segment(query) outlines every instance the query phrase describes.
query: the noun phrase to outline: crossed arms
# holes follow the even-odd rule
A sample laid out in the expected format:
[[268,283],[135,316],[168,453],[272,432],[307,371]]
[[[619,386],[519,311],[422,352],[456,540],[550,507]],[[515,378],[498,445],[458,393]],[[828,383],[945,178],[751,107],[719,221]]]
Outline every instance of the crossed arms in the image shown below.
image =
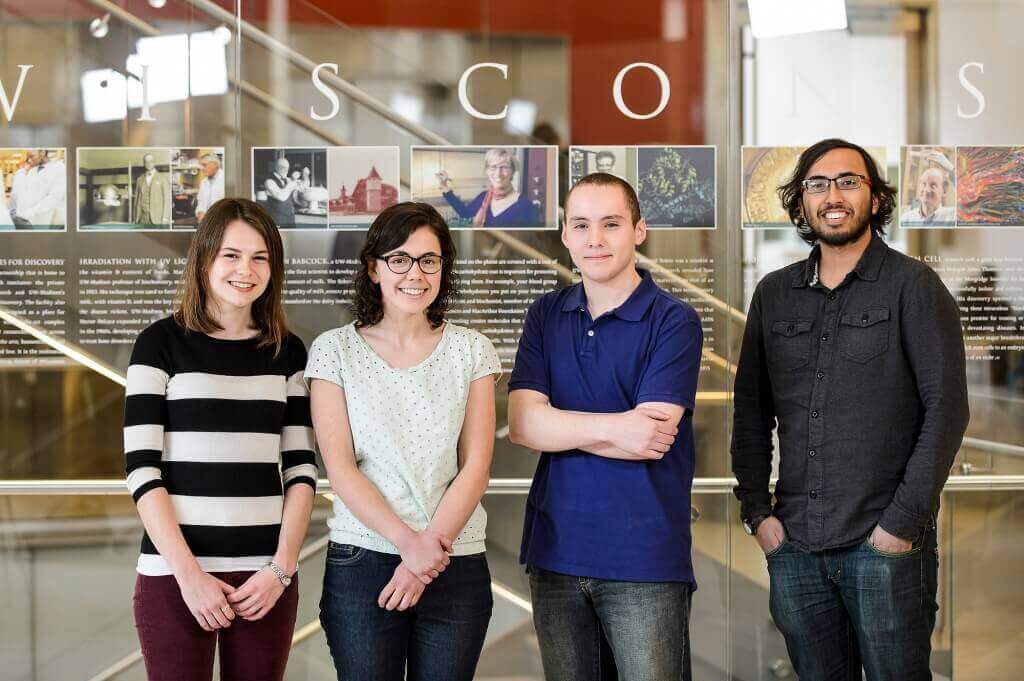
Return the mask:
[[617,413],[591,413],[562,410],[551,405],[548,396],[541,392],[528,389],[510,390],[508,414],[510,441],[540,451],[558,452],[576,449],[607,458],[634,461],[659,460],[669,451],[678,431],[678,425],[685,414],[685,407],[663,402],[647,402],[639,404],[633,409]]

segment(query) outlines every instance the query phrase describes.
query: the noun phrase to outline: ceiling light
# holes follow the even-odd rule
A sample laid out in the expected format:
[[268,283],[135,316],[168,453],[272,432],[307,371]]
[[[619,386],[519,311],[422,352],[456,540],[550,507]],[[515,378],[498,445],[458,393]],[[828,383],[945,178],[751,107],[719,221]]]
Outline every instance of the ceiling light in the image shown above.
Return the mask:
[[104,38],[109,32],[109,24],[110,14],[108,13],[101,17],[94,18],[90,23],[89,28],[90,34],[95,38],[100,39]]
[[848,28],[845,0],[748,0],[751,30],[755,38],[762,39],[804,33],[834,30],[842,30]]

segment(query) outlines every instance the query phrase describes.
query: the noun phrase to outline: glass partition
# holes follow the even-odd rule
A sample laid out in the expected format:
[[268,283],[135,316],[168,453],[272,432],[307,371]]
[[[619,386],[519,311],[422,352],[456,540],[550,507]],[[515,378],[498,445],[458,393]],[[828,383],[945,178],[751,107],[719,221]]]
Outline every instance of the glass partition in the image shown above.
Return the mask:
[[[697,679],[795,678],[767,608],[767,575],[757,547],[738,529],[738,508],[728,491],[732,383],[747,306],[758,279],[808,252],[780,210],[775,191],[803,147],[823,137],[843,136],[867,146],[900,190],[899,211],[887,233],[890,245],[933,266],[959,302],[968,357],[972,420],[953,472],[959,478],[1024,476],[1024,255],[1024,137],[1017,83],[1021,2],[847,0],[847,28],[757,38],[748,2],[719,0],[477,3],[441,7],[411,1],[361,5],[330,0],[39,0],[29,3],[0,0],[0,514],[12,618],[5,622],[3,663],[18,679],[87,677],[112,669],[136,649],[128,598],[139,525],[129,499],[122,495],[21,496],[14,483],[112,480],[123,477],[121,434],[124,373],[136,334],[170,310],[202,200],[203,179],[221,173],[225,193],[268,202],[280,163],[299,185],[283,228],[287,259],[286,308],[291,325],[308,345],[320,332],[348,322],[354,260],[372,216],[391,202],[416,198],[438,205],[455,230],[463,294],[450,317],[490,336],[510,372],[525,309],[540,293],[576,280],[559,232],[560,207],[573,179],[602,168],[634,182],[652,230],[638,257],[661,286],[693,305],[703,319],[705,345],[695,418],[699,480],[717,479],[714,494],[694,494],[694,557],[699,583],[692,627]],[[980,492],[963,489],[943,500],[941,607],[932,670],[946,678],[1012,679],[1013,626],[1021,605],[1011,576],[1020,570],[1020,491]],[[487,497],[489,549],[499,599],[479,678],[540,678],[524,576],[518,562],[524,488]],[[476,224],[444,199],[437,176],[447,174],[458,196],[469,200],[482,190],[484,155],[505,147],[517,161],[514,181],[535,207],[535,218],[499,227]],[[507,441],[506,390],[500,389],[493,479],[499,484],[532,477],[536,454]],[[296,643],[289,678],[329,678],[331,668],[322,637],[311,630]],[[315,622],[320,561],[314,552],[305,566],[299,628]],[[45,602],[72,597],[86,629],[58,634]],[[142,678],[139,665],[128,664],[102,678]],[[321,508],[309,541],[325,533]]]

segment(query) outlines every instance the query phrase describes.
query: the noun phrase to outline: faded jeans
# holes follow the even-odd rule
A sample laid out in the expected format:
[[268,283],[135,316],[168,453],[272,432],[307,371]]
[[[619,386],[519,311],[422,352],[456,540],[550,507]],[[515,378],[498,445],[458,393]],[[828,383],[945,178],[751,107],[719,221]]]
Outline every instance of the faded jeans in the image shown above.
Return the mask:
[[691,585],[684,582],[628,582],[571,576],[552,572],[532,566],[529,569],[534,618],[546,681],[653,681],[689,681],[691,677],[689,638],[689,624]]
[[862,666],[868,681],[921,681],[933,678],[929,669],[930,640],[936,617],[937,551],[934,527],[925,530],[908,553],[890,554],[879,551],[866,540],[852,547],[815,552],[807,551],[787,541],[768,554],[767,561],[771,581],[770,608],[774,621],[784,636],[789,654],[800,678],[815,681],[860,681]]

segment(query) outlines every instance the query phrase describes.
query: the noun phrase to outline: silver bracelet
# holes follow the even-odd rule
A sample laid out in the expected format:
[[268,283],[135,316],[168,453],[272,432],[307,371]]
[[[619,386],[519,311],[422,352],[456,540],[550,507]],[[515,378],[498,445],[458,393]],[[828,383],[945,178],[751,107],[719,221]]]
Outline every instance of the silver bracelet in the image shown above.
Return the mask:
[[292,583],[292,577],[287,574],[283,569],[271,561],[267,565],[271,570],[282,585],[286,588]]

